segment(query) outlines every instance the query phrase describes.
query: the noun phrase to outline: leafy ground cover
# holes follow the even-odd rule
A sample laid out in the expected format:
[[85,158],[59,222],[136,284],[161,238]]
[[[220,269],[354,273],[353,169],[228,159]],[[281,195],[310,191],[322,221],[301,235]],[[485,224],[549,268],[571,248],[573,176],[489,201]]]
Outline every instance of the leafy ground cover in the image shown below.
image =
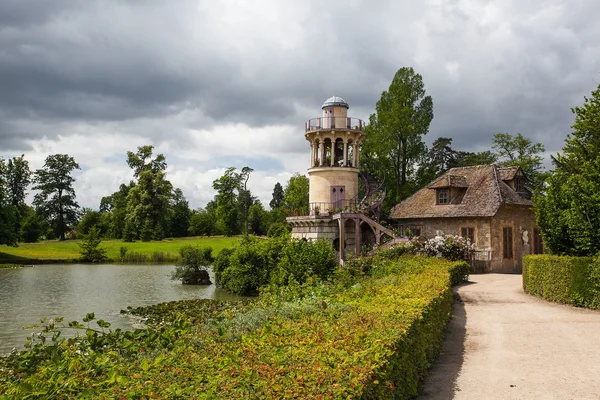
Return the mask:
[[376,258],[351,265],[347,271],[341,270],[333,284],[309,280],[301,285],[265,289],[256,301],[244,303],[226,303],[209,301],[179,302],[128,311],[148,318],[149,328],[132,332],[108,331],[107,321],[96,321],[90,313],[82,323],[70,322],[69,327],[82,329],[83,334],[77,338],[62,340],[56,328],[62,321],[47,323],[44,334],[31,336],[29,351],[0,360],[0,396],[23,399],[44,397],[61,398],[307,398],[410,398],[416,394],[420,383],[441,347],[444,328],[450,316],[452,301],[451,284],[462,281],[469,268],[466,263],[429,258],[405,256],[397,259]]
[[[190,237],[186,238],[166,239],[162,241],[140,242],[124,242],[120,240],[106,240],[101,242],[100,247],[105,248],[107,256],[111,262],[116,262],[122,259],[121,247],[127,249],[124,262],[144,262],[148,263],[161,262],[174,262],[178,257],[179,248],[187,245],[210,246],[213,250],[213,254],[217,255],[224,248],[232,247],[240,241],[240,237]],[[31,263],[49,261],[61,261],[70,262],[77,261],[80,256],[79,240],[70,240],[66,241],[46,241],[35,243],[21,243],[18,247],[0,246],[0,263]]]

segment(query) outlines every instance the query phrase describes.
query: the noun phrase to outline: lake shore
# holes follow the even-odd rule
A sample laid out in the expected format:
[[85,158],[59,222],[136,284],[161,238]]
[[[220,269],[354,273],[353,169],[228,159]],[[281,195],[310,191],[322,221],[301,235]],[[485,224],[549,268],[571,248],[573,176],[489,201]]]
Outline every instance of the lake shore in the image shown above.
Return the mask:
[[[105,240],[101,242],[100,247],[105,249],[109,263],[127,263],[156,264],[173,263],[179,258],[179,248],[187,245],[198,246],[210,246],[213,250],[214,257],[223,249],[233,247],[239,243],[241,237],[219,237],[192,237],[168,239],[161,241],[139,242],[125,242],[121,240]],[[13,247],[4,245],[0,246],[0,264],[28,265],[35,264],[46,264],[79,263],[80,251],[79,240],[58,241],[52,240],[33,243],[20,243],[18,247]]]

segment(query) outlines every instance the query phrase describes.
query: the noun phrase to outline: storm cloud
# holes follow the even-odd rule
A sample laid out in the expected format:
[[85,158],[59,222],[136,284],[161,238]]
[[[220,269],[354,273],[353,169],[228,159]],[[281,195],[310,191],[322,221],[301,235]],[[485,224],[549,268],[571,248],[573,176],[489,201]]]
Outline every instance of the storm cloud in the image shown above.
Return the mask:
[[[322,101],[335,93],[350,103],[350,115],[366,120],[399,67],[411,66],[422,75],[427,92],[433,97],[435,115],[426,141],[442,136],[453,137],[455,149],[482,150],[489,148],[494,132],[521,133],[545,145],[548,153],[559,151],[574,119],[569,109],[579,104],[600,82],[600,28],[594,16],[600,14],[600,3],[593,0],[478,1],[474,0],[382,1],[209,1],[123,0],[51,1],[3,0],[0,4],[0,154],[6,157],[24,153],[37,168],[51,151],[86,157],[86,166],[79,179],[82,190],[78,195],[84,205],[96,207],[100,196],[116,190],[114,179],[129,179],[123,152],[150,142],[166,154],[174,184],[182,187],[193,205],[203,205],[212,195],[209,181],[229,164],[255,163],[255,190],[267,204],[273,184],[307,168],[308,152],[302,129],[304,121],[319,115]],[[104,184],[94,186],[92,182],[116,170],[121,171]],[[90,158],[86,147],[105,154]]]

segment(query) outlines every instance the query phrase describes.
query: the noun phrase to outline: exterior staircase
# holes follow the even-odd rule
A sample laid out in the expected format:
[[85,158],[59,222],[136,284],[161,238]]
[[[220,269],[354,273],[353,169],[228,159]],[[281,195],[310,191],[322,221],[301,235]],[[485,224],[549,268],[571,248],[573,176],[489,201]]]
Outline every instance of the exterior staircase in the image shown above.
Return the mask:
[[372,218],[378,222],[380,221],[381,207],[386,196],[385,182],[385,178],[380,181],[375,175],[367,171],[361,171],[360,176],[363,181],[366,191],[365,195],[358,205],[358,211]]

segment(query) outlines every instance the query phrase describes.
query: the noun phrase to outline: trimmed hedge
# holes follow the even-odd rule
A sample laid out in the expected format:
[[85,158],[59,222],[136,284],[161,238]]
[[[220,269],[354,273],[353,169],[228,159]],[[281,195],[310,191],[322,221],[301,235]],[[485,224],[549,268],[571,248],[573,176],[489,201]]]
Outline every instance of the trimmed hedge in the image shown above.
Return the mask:
[[557,256],[547,255],[530,255],[523,258],[523,287],[525,292],[555,302],[589,308],[600,309],[600,256],[594,257]]
[[[316,399],[327,398],[361,399],[412,398],[417,394],[423,379],[442,347],[445,326],[450,318],[453,301],[450,281],[460,279],[468,268],[467,263],[420,257],[404,257],[398,260],[380,260],[373,267],[373,276],[360,279],[350,287],[322,284],[300,287],[301,296],[293,299],[265,295],[243,309],[215,307],[212,317],[196,319],[185,333],[185,324],[180,324],[177,340],[164,349],[148,348],[124,355],[115,347],[82,352],[65,342],[58,350],[65,362],[51,358],[27,374],[7,374],[0,377],[0,393],[10,398],[32,398],[36,390],[51,390],[56,398],[90,397],[97,398],[197,398],[201,399],[290,398]],[[166,319],[160,325],[169,327]]]

